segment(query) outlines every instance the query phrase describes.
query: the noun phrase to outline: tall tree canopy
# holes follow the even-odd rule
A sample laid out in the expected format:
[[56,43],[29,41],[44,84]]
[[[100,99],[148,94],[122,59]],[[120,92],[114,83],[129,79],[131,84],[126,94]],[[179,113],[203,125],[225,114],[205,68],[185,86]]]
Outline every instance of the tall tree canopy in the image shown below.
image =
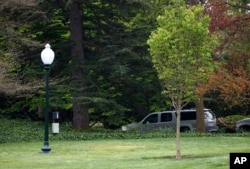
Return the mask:
[[[73,120],[73,107],[72,100],[87,106],[79,109],[87,111],[91,122],[101,121],[106,127],[117,127],[122,124],[133,119],[139,119],[154,110],[165,109],[166,104],[161,93],[161,89],[155,72],[152,68],[152,64],[147,47],[146,40],[150,32],[155,26],[155,18],[161,11],[163,7],[169,1],[139,1],[135,0],[121,1],[92,0],[84,1],[55,1],[51,0],[45,1],[31,1],[25,7],[19,4],[24,2],[12,0],[11,3],[1,2],[1,21],[12,24],[5,28],[2,24],[0,28],[14,33],[20,35],[14,37],[3,34],[1,42],[8,40],[14,44],[9,46],[5,43],[1,43],[1,50],[3,54],[7,51],[18,51],[16,59],[21,62],[16,62],[15,69],[10,71],[19,78],[21,84],[27,86],[25,82],[35,81],[34,90],[27,90],[27,95],[19,94],[15,94],[3,108],[5,113],[16,115],[28,116],[33,118],[37,118],[37,113],[42,115],[44,90],[42,85],[39,85],[43,78],[42,66],[39,55],[45,44],[49,42],[55,52],[55,59],[51,71],[51,82],[50,99],[51,109],[60,111],[63,119]],[[73,17],[69,14],[77,11],[71,9],[74,3],[78,4],[78,31],[82,33],[82,37],[79,32],[71,36],[73,28],[70,21]],[[70,48],[74,46],[76,40],[83,51],[81,55],[75,55],[79,50],[73,55]],[[25,36],[26,44],[20,43],[20,38]],[[9,56],[11,59],[14,54],[10,52]],[[86,120],[84,126],[88,126],[88,120]],[[35,15],[35,20],[30,18]],[[73,36],[78,39],[72,40]],[[80,128],[78,123],[75,127]],[[12,63],[12,59],[8,60]],[[76,118],[83,122],[80,118]],[[83,119],[88,119],[87,116]]]

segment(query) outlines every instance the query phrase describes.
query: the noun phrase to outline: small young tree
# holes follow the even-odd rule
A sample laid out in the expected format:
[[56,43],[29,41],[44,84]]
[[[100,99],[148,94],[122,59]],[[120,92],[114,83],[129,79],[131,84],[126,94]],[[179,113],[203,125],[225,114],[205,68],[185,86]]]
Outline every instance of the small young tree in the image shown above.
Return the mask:
[[150,47],[150,52],[152,56],[152,60],[157,71],[159,79],[161,80],[164,92],[171,100],[173,105],[176,110],[177,114],[176,139],[176,159],[181,159],[180,144],[180,113],[182,108],[188,103],[196,99],[195,87],[200,83],[202,83],[206,80],[208,76],[213,70],[213,64],[211,61],[211,54],[217,43],[216,39],[210,35],[208,28],[210,20],[209,16],[204,16],[203,7],[199,6],[193,6],[187,9],[184,4],[175,8],[171,7],[166,10],[164,15],[158,17],[157,20],[159,24],[158,28],[153,32],[148,40],[148,43]]

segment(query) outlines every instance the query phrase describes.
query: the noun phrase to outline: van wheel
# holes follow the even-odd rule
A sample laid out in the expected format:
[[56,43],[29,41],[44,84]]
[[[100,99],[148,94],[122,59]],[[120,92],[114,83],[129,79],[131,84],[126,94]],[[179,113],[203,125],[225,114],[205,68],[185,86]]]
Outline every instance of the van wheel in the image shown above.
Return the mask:
[[190,128],[188,127],[181,127],[180,130],[180,132],[185,132],[190,131]]
[[241,126],[239,131],[244,132],[250,132],[250,126]]

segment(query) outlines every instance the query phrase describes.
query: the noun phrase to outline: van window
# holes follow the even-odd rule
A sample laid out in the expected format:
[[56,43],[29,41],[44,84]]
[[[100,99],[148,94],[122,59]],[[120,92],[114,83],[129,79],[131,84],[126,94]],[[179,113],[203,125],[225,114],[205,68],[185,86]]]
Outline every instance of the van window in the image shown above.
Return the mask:
[[181,112],[181,121],[190,120],[196,120],[196,111],[184,111],[186,112]]
[[172,113],[162,113],[161,116],[161,122],[165,122],[172,121]]
[[149,116],[143,121],[144,125],[146,123],[157,123],[158,121],[158,114],[153,114]]

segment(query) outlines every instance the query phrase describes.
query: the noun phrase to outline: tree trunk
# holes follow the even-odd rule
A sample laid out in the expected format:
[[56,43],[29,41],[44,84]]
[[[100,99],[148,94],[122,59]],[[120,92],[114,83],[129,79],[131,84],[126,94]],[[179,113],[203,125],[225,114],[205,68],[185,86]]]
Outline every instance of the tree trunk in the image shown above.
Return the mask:
[[204,109],[203,96],[201,95],[199,95],[196,101],[196,128],[198,132],[203,133],[205,132],[204,114]]
[[177,160],[181,160],[181,156],[180,145],[180,126],[181,112],[181,108],[177,108],[176,111],[177,116],[176,119],[177,117],[176,126],[176,158]]
[[72,86],[73,90],[72,94],[73,100],[73,127],[76,129],[87,129],[89,128],[89,124],[88,105],[84,102],[83,98],[86,97],[84,90],[86,87],[85,80],[84,82],[85,77],[85,73],[83,68],[84,64],[83,38],[82,29],[82,13],[81,4],[80,2],[76,0],[72,0],[70,8],[70,25],[71,41],[71,45],[72,77]]

